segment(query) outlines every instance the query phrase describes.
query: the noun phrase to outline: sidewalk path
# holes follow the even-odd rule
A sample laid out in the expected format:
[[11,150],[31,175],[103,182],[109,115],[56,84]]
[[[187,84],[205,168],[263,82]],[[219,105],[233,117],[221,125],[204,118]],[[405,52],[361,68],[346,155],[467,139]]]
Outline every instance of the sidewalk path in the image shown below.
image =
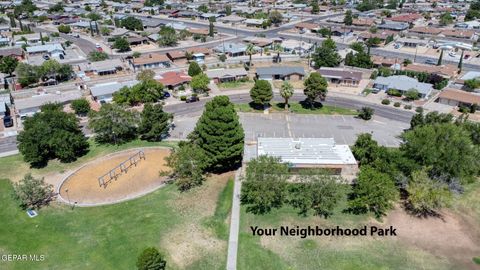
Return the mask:
[[227,270],[236,270],[238,245],[240,216],[240,200],[241,182],[242,168],[239,168],[235,175],[234,186],[232,210],[231,217],[230,228],[230,232],[228,245],[227,266]]

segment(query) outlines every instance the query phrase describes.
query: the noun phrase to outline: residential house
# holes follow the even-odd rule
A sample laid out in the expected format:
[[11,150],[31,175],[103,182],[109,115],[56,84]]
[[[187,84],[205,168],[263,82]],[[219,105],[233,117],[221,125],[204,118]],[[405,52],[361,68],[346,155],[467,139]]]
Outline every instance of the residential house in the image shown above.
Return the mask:
[[428,44],[428,40],[424,39],[402,37],[401,37],[396,40],[397,45],[398,44],[400,44],[405,47],[413,48],[420,47],[426,47]]
[[303,79],[305,75],[304,67],[298,66],[273,66],[271,67],[260,67],[256,69],[256,78],[264,80],[285,80],[298,81]]
[[356,18],[358,19],[353,19],[352,24],[354,26],[366,27],[370,27],[376,24],[374,19],[364,18]]
[[422,98],[428,98],[433,90],[433,85],[431,84],[418,82],[418,80],[404,75],[396,76],[384,77],[380,76],[375,79],[373,86],[374,89],[380,91],[387,91],[393,89],[399,91],[403,96],[406,92],[411,89],[416,89],[421,97]]
[[19,47],[11,47],[7,48],[1,48],[0,51],[0,57],[4,57],[9,56],[14,57],[18,60],[20,61],[24,59],[25,56],[24,53],[23,49]]
[[196,53],[192,54],[192,60],[200,64],[203,64],[205,61],[205,54],[201,53]]
[[235,15],[231,15],[223,17],[222,17],[217,20],[218,21],[223,23],[238,24],[243,22],[247,19],[246,18]]
[[393,31],[385,30],[383,31],[379,31],[375,33],[372,33],[368,31],[363,32],[359,33],[357,39],[362,41],[365,42],[369,39],[372,38],[378,38],[381,42],[381,44],[380,45],[385,43],[386,40],[389,36],[393,36],[394,39],[398,34],[395,32]]
[[19,117],[24,118],[30,116],[40,111],[41,106],[49,103],[53,103],[66,104],[74,100],[82,97],[80,90],[75,90],[73,91],[69,91],[52,94],[43,94],[35,95],[31,97],[27,98],[17,99],[15,101],[15,108]]
[[412,14],[403,14],[391,17],[389,20],[395,22],[401,22],[409,24],[413,24],[421,19],[423,19],[423,15],[422,15],[418,13],[414,13]]
[[215,69],[206,71],[206,75],[215,83],[220,83],[234,81],[241,79],[243,79],[248,78],[248,74],[244,67],[240,67],[242,68],[222,69]]
[[170,51],[166,53],[167,57],[173,62],[186,59],[186,52],[178,50],[174,50],[176,51]]
[[248,27],[261,27],[263,24],[265,20],[263,19],[246,19],[244,22],[244,24]]
[[471,30],[451,29],[447,30],[443,30],[440,35],[441,36],[452,38],[467,39],[474,39],[478,37],[478,36],[475,31]]
[[320,26],[318,24],[303,22],[302,22],[295,25],[295,28],[301,31],[306,31],[312,33],[314,33],[320,30]]
[[95,75],[102,76],[106,75],[115,74],[119,71],[123,70],[124,66],[121,60],[119,59],[107,59],[107,60],[88,63],[79,65],[80,72],[78,75],[79,77],[91,75]]
[[477,93],[473,93],[455,89],[449,88],[442,90],[442,92],[441,92],[436,100],[436,102],[447,105],[460,107],[461,106],[466,106],[470,107],[470,106],[475,104],[478,105],[480,104],[480,95]]
[[418,27],[414,27],[408,30],[409,33],[413,33],[423,35],[437,35],[441,33],[442,31],[442,29],[431,27],[420,26]]
[[136,46],[144,44],[148,44],[149,42],[148,38],[146,37],[127,37],[127,41],[129,42],[130,46]]
[[90,92],[93,98],[98,102],[102,103],[106,103],[111,102],[113,98],[113,94],[118,91],[122,88],[126,86],[127,87],[131,87],[137,84],[139,82],[136,80],[131,80],[133,81],[121,82],[113,82],[98,84],[91,87],[90,88]]
[[154,53],[149,53],[151,54],[142,55],[141,57],[130,59],[129,62],[132,67],[134,71],[147,69],[158,68],[167,68],[171,66],[171,62],[170,60],[166,55],[162,54]]
[[321,67],[317,72],[321,74],[330,84],[344,86],[351,86],[355,87],[358,86],[362,78],[362,72],[356,71],[352,71],[341,68],[333,68]]
[[402,67],[402,70],[408,71],[419,72],[428,72],[426,73],[437,75],[442,77],[446,79],[450,79],[456,77],[458,73],[458,67],[455,65],[450,65],[450,64],[438,66],[436,65],[432,65],[417,63],[412,63]]
[[231,57],[243,56],[245,54],[247,46],[243,44],[239,43],[225,43],[219,45],[214,48],[214,52],[221,53],[225,54]]
[[26,47],[26,49],[28,56],[41,55],[47,55],[51,57],[55,57],[61,59],[63,59],[65,55],[65,51],[63,47],[60,43],[55,43],[51,44],[39,45],[34,46]]
[[34,45],[40,43],[41,43],[40,34],[38,33],[31,33],[33,34],[15,35],[13,38],[13,42],[15,46],[20,46],[25,44],[30,45]]
[[184,85],[188,84],[191,80],[192,78],[184,72],[182,71],[169,71],[171,72],[166,72],[159,75],[161,76],[155,78],[166,87],[171,90],[175,90]]
[[313,49],[314,45],[305,41],[301,41],[292,39],[287,39],[282,42],[281,45],[285,52],[289,53],[293,53],[293,52],[301,54],[304,54],[309,52]]
[[403,31],[408,29],[410,24],[403,22],[386,21],[382,24],[377,25],[378,30],[379,29],[382,29],[394,31]]

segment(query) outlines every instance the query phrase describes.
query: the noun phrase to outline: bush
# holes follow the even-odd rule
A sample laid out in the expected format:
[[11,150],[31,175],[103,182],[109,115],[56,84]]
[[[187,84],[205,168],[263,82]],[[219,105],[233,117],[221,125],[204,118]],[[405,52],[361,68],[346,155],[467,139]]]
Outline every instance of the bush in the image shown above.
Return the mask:
[[44,178],[34,178],[31,174],[27,174],[19,183],[14,184],[15,198],[20,202],[20,206],[25,209],[30,209],[39,208],[44,205],[48,204],[54,196],[53,186],[49,184],[45,183]]
[[165,261],[163,256],[157,249],[153,247],[149,247],[144,250],[139,256],[136,265],[138,270],[161,270],[165,269],[166,265],[166,261]]
[[405,104],[404,109],[409,110],[413,109],[412,108],[412,105],[406,105]]
[[477,264],[478,265],[480,265],[480,257],[474,257],[473,260],[473,262]]
[[358,112],[358,117],[364,120],[370,120],[372,117],[374,113],[374,109],[373,109],[369,107],[362,107]]
[[388,99],[383,99],[381,103],[384,105],[389,105],[390,104],[390,100]]
[[88,101],[84,98],[80,98],[82,99],[77,99],[72,101],[71,104],[72,109],[74,110],[77,115],[87,115],[90,110],[90,105]]
[[400,102],[396,102],[392,105],[395,107],[400,107],[401,105],[401,103]]
[[399,97],[402,96],[401,92],[397,91],[399,90],[393,89],[389,89],[387,92],[388,95]]
[[187,96],[181,96],[180,99],[182,101],[186,101],[187,100]]
[[465,106],[460,106],[458,111],[462,113],[468,113],[470,112],[470,108]]

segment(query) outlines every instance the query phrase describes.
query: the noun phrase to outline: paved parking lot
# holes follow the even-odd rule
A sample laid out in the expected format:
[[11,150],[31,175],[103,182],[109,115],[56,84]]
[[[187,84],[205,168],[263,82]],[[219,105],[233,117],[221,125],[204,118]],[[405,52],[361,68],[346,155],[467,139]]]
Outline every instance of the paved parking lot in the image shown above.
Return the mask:
[[[246,137],[246,141],[255,141],[257,137],[333,137],[338,144],[353,144],[360,133],[372,133],[374,138],[381,144],[387,146],[398,146],[400,141],[397,137],[403,130],[409,127],[408,124],[377,117],[370,121],[366,121],[357,119],[352,116],[307,115],[287,114],[281,114],[277,113],[267,115],[255,113],[241,113],[240,118],[244,128]],[[198,117],[181,118],[176,118],[175,123],[176,127],[171,134],[172,138],[185,138],[193,129],[198,118]]]

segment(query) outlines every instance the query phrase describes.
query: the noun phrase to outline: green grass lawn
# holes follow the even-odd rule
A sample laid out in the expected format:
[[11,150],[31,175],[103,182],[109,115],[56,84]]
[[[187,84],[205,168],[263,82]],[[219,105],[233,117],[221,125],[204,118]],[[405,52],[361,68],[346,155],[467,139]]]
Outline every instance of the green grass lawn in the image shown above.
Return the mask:
[[316,217],[302,217],[297,215],[296,210],[288,206],[264,215],[254,215],[246,212],[243,206],[242,210],[239,241],[238,270],[252,270],[326,269],[358,270],[387,269],[453,269],[446,260],[434,256],[421,250],[404,244],[394,239],[365,237],[354,238],[310,237],[303,239],[299,237],[273,236],[261,237],[252,235],[250,226],[275,228],[283,225],[298,226],[318,225],[322,227],[333,227],[338,225],[344,227],[357,227],[370,221],[372,217],[365,215],[354,215],[341,213],[342,205],[331,218],[327,219]]
[[[5,180],[0,180],[0,200],[3,204],[0,208],[0,219],[2,223],[0,227],[0,254],[31,254],[46,255],[44,262],[34,262],[0,263],[0,269],[134,269],[137,256],[146,246],[155,246],[166,253],[169,269],[224,269],[226,262],[226,244],[224,233],[229,231],[225,219],[230,210],[231,193],[233,189],[232,181],[217,181],[212,184],[204,186],[195,191],[195,200],[190,201],[191,193],[179,193],[174,185],[170,185],[144,197],[131,201],[109,206],[72,209],[66,206],[57,204],[41,209],[38,217],[30,218],[17,205],[11,195],[13,190],[11,184]],[[169,243],[169,234],[180,228],[187,228],[195,222],[194,217],[202,217],[201,209],[196,209],[195,205],[197,201],[203,201],[202,196],[212,195],[212,186],[219,199],[212,207],[217,209],[212,217],[203,217],[215,226],[201,226],[209,238],[204,241],[221,241],[225,243],[222,249],[213,251],[198,249],[198,257],[183,268],[171,262],[169,253],[176,249],[162,247],[162,243]],[[185,201],[192,205],[188,209],[176,208],[177,204],[185,206]],[[208,232],[219,230],[220,239],[213,234]],[[186,231],[184,241],[189,241]]]
[[[338,107],[326,105],[320,106],[316,106],[312,109],[305,107],[301,104],[297,102],[289,102],[289,108],[290,112],[300,114],[314,114],[337,115],[357,115],[358,113],[354,110]],[[238,112],[250,112],[263,113],[263,109],[256,107],[251,104],[241,103],[243,104],[233,104]],[[284,103],[271,103],[270,109],[269,107],[270,112],[285,112]]]
[[150,143],[142,141],[135,141],[119,146],[108,146],[91,143],[90,153],[69,164],[52,161],[45,168],[31,170],[19,155],[0,159],[0,221],[0,254],[26,254],[45,255],[45,260],[41,262],[0,262],[0,269],[134,269],[138,254],[146,247],[155,246],[166,254],[168,269],[224,269],[226,265],[227,242],[229,226],[228,219],[231,209],[231,198],[233,191],[232,174],[213,175],[200,187],[188,192],[179,192],[174,185],[169,185],[143,197],[114,205],[85,208],[76,207],[73,211],[70,207],[55,202],[39,211],[39,216],[30,219],[13,198],[13,187],[8,179],[21,179],[26,172],[32,172],[37,175],[68,170],[103,155],[133,147],[162,146],[175,147],[175,143]]

